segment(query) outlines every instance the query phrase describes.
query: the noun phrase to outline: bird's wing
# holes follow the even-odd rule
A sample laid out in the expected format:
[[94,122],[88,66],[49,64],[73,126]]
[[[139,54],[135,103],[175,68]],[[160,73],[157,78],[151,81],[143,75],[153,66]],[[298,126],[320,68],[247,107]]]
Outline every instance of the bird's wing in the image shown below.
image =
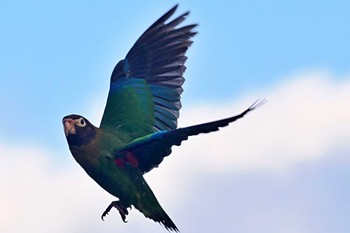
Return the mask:
[[182,86],[184,79],[183,74],[186,68],[184,64],[187,58],[185,54],[187,50],[192,43],[191,38],[197,33],[192,30],[197,25],[195,24],[179,27],[177,26],[184,21],[189,12],[187,12],[168,22],[165,22],[176,12],[177,4],[148,28],[136,42],[128,53],[126,57],[117,64],[112,73],[108,98],[104,113],[100,127],[109,129],[118,128],[119,131],[127,132],[131,139],[135,139],[157,131],[176,129],[179,115],[179,110],[181,107],[180,96],[183,91]]
[[216,121],[193,126],[166,131],[157,132],[135,140],[122,149],[115,152],[114,157],[114,161],[117,166],[122,167],[126,165],[136,167],[140,169],[143,174],[158,166],[166,156],[170,155],[172,146],[175,145],[179,146],[183,140],[187,140],[189,136],[197,135],[201,133],[207,133],[219,130],[220,127],[225,127],[230,123],[240,118],[241,118],[249,112],[255,109],[265,103],[265,100],[257,101],[243,112],[241,114],[228,118]]

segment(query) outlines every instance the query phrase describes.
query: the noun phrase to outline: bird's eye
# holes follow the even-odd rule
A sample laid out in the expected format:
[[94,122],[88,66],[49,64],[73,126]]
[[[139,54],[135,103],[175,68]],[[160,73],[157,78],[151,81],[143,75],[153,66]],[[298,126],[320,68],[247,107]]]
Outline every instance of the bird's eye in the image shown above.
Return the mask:
[[86,126],[86,120],[85,122],[84,118],[80,118],[77,123],[77,126],[82,127]]

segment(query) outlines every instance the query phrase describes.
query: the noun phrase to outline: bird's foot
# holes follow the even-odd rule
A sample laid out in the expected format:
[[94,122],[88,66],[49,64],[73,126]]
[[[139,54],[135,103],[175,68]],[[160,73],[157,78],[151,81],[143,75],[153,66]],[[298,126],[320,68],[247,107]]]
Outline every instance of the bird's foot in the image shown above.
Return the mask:
[[113,201],[106,209],[103,213],[101,217],[102,220],[104,220],[104,217],[109,214],[110,210],[114,207],[118,210],[120,214],[123,221],[123,222],[127,223],[126,219],[126,215],[128,215],[128,211],[127,208],[126,208],[122,205],[120,201]]

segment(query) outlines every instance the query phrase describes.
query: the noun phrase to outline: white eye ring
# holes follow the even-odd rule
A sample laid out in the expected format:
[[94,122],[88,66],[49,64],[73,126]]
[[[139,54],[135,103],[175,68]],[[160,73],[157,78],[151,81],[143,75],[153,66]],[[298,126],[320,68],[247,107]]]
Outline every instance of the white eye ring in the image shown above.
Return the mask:
[[86,126],[86,122],[83,117],[82,117],[78,119],[76,125],[80,127],[85,127]]

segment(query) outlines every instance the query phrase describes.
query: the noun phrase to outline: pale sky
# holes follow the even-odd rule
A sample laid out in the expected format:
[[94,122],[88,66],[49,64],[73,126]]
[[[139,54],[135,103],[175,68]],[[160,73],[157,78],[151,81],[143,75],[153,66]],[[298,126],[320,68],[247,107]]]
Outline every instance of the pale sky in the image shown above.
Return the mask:
[[[190,9],[191,13],[185,23],[199,23],[198,32],[189,51],[180,119],[180,127],[238,114],[258,98],[263,97],[269,101],[264,106],[219,132],[190,138],[179,147],[156,169],[147,174],[146,178],[163,207],[182,232],[329,233],[346,233],[350,231],[348,216],[350,209],[350,157],[350,42],[350,1],[239,1],[225,0],[218,2],[188,0],[180,3],[176,16]],[[122,59],[143,31],[178,2],[159,0],[117,2],[113,1],[63,1],[57,2],[1,1],[0,6],[0,81],[1,85],[0,102],[2,109],[0,116],[0,232],[167,232],[160,225],[146,218],[134,208],[130,211],[127,225],[122,222],[118,213],[113,210],[103,223],[99,217],[109,203],[115,199],[93,182],[72,158],[65,139],[61,122],[63,116],[73,113],[84,115],[95,124],[99,124],[107,95],[110,75],[116,63]]]

